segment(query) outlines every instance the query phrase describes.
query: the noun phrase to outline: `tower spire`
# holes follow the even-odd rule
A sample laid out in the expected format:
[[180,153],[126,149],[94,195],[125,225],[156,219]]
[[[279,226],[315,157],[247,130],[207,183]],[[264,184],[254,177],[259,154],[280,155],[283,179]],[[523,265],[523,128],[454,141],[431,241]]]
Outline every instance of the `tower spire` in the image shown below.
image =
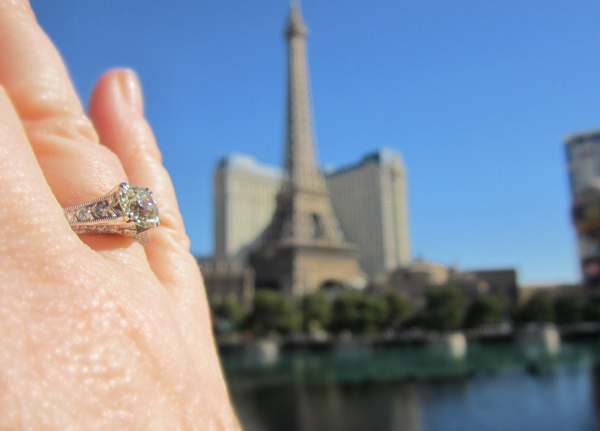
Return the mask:
[[346,243],[331,205],[323,174],[317,167],[314,152],[313,134],[306,54],[306,37],[308,33],[298,5],[295,1],[290,6],[290,11],[285,30],[288,56],[287,67],[287,106],[284,168],[285,176],[277,198],[275,213],[270,223],[259,239],[256,250],[250,257],[250,263],[256,274],[256,283],[277,288],[295,297],[308,293],[327,281],[335,280],[346,283],[362,276],[356,257],[356,246]]
[[285,34],[288,39],[295,35],[307,36],[307,29],[301,14],[299,2],[295,1],[290,1],[290,12],[286,28]]
[[314,150],[312,121],[306,49],[306,37],[308,32],[297,2],[290,5],[290,12],[285,33],[288,54],[287,73],[287,113],[285,158],[284,165],[286,173],[294,188],[313,188],[325,187],[321,176],[317,171]]

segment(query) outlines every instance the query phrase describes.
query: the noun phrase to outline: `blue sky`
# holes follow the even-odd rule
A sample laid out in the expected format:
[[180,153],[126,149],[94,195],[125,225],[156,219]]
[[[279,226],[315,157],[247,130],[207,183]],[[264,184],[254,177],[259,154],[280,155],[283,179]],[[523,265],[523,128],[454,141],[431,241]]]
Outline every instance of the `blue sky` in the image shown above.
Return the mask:
[[[569,196],[562,138],[569,133],[600,127],[600,1],[432,1],[414,2],[357,0],[333,1],[303,0],[302,11],[309,28],[309,60],[319,163],[340,166],[358,161],[366,153],[385,146],[400,151],[408,168],[409,210],[412,255],[466,269],[516,266],[521,282],[574,281],[579,277],[573,230],[569,218]],[[61,51],[80,95],[85,101],[96,78],[107,68],[127,66],[137,70],[144,87],[146,111],[174,181],[194,254],[208,254],[212,251],[211,177],[216,159],[233,152],[251,153],[261,162],[281,165],[283,145],[285,66],[283,29],[289,6],[287,0],[236,1],[49,1],[31,0],[39,21]]]

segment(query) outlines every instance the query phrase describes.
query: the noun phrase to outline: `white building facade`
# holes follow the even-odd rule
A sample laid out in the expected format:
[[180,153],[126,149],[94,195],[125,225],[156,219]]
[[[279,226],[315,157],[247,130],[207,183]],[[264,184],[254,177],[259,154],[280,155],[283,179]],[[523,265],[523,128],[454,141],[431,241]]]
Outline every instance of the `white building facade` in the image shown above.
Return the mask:
[[243,259],[244,248],[256,240],[272,218],[276,202],[276,196],[280,186],[282,177],[282,170],[272,166],[260,164],[250,156],[238,154],[233,154],[219,161],[213,174],[213,209],[214,255],[215,259],[222,260]]
[[334,210],[338,218],[341,227],[348,241],[357,245],[359,249],[359,262],[363,271],[375,282],[383,282],[390,271],[409,263],[410,259],[407,202],[406,171],[400,154],[390,149],[383,149],[364,157],[360,163],[339,170],[327,175],[326,180]]
[[[331,203],[347,242],[357,245],[360,268],[374,281],[382,282],[388,273],[399,266],[409,264],[410,258],[407,201],[406,170],[399,153],[389,149],[383,149],[366,156],[357,164],[328,173],[325,177]],[[246,247],[253,243],[267,226],[274,213],[276,198],[282,180],[282,171],[275,167],[258,163],[252,157],[236,154],[221,160],[216,167],[213,180],[214,214],[214,250],[216,259],[243,259]]]

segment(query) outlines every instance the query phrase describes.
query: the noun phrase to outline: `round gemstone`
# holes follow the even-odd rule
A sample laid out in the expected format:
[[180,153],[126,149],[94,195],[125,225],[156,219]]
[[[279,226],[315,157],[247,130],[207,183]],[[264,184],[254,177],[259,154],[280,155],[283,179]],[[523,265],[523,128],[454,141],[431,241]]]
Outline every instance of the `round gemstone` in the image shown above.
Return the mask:
[[127,216],[139,226],[143,228],[149,228],[157,226],[159,222],[159,218],[158,209],[152,197],[152,193],[148,189],[137,186],[123,183],[119,191],[119,202],[121,207]]
[[82,222],[88,221],[93,219],[93,216],[89,207],[84,207],[79,209],[78,208],[76,215],[77,219]]

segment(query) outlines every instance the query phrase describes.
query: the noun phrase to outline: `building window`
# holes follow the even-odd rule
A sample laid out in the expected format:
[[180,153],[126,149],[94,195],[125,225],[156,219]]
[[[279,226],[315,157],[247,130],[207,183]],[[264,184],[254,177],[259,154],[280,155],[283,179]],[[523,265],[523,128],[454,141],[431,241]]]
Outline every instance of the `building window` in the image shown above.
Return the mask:
[[319,215],[315,213],[312,214],[313,235],[313,239],[319,239],[323,237],[324,233],[321,219]]

